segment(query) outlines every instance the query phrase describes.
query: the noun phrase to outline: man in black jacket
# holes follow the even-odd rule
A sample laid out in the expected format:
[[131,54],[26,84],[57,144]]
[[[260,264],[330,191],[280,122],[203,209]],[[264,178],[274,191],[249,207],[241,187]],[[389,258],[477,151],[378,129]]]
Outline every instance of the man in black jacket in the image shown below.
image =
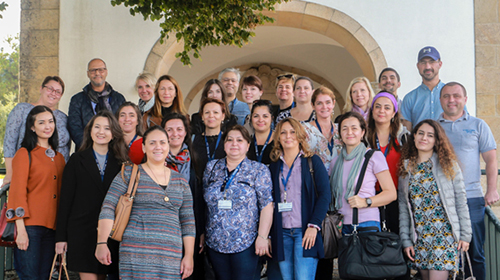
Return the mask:
[[94,58],[88,64],[87,76],[89,77],[90,83],[84,87],[82,91],[74,95],[71,99],[68,114],[68,120],[67,125],[70,135],[76,146],[76,150],[78,150],[82,143],[83,137],[83,132],[85,127],[92,117],[98,112],[102,110],[108,110],[115,113],[119,106],[125,102],[125,99],[123,95],[116,91],[105,81],[107,76],[107,70],[105,62],[102,59]]

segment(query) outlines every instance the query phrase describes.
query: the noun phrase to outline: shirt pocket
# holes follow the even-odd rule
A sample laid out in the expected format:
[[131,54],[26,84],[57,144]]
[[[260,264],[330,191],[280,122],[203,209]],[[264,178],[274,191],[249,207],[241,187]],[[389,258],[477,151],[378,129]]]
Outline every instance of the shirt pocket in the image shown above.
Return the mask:
[[460,148],[462,150],[470,151],[471,150],[477,149],[478,145],[478,133],[476,130],[470,129],[463,129],[462,131],[460,143],[461,143]]

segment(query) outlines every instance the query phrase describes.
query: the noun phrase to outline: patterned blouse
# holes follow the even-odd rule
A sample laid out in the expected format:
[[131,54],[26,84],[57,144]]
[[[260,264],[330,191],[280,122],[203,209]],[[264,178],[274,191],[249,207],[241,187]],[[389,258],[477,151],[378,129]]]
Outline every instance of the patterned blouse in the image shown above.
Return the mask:
[[[18,103],[9,114],[8,117],[5,130],[4,144],[3,148],[4,150],[4,156],[7,158],[13,158],[17,150],[19,150],[24,137],[26,123],[26,119],[29,113],[35,106],[29,103]],[[69,158],[70,146],[71,142],[69,133],[67,129],[67,115],[61,111],[55,109],[53,112],[56,119],[57,131],[58,132],[59,144],[57,151],[63,155],[67,162]]]
[[257,237],[260,211],[270,203],[273,202],[272,195],[272,183],[269,169],[263,164],[245,158],[241,163],[240,167],[230,184],[225,187],[227,200],[231,200],[233,208],[226,210],[218,208],[218,201],[223,199],[224,192],[221,192],[222,184],[226,177],[227,171],[226,163],[225,159],[213,160],[208,163],[203,178],[204,198],[207,205],[206,242],[209,247],[214,250],[221,253],[236,253],[241,252],[250,247]]

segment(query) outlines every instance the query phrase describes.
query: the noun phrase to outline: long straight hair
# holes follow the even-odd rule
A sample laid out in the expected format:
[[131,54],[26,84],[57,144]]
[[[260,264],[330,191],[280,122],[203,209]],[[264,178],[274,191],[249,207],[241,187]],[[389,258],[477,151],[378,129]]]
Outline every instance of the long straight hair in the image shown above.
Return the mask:
[[184,105],[184,100],[182,92],[178,83],[172,76],[168,75],[162,75],[158,80],[156,84],[154,93],[155,97],[155,103],[151,111],[152,115],[155,117],[163,118],[162,113],[162,108],[161,101],[159,95],[159,91],[160,83],[165,80],[169,81],[174,85],[176,92],[176,96],[173,101],[172,105],[172,111],[186,115],[187,115],[187,111]]
[[[398,146],[396,142],[397,138],[397,134],[400,127],[400,120],[401,116],[398,110],[390,122],[390,140],[386,149],[394,148],[396,152],[400,152],[400,145],[404,144],[400,142]],[[373,109],[370,109],[368,120],[367,140],[369,144],[373,149],[377,149],[376,138],[376,124],[373,115]],[[392,109],[395,110],[394,104]]]
[[33,108],[29,113],[26,120],[25,132],[23,140],[20,146],[26,148],[30,152],[37,146],[38,142],[38,137],[35,131],[32,130],[32,127],[34,127],[37,115],[44,112],[50,112],[52,116],[54,123],[54,130],[52,135],[48,141],[51,147],[57,154],[58,144],[59,139],[58,138],[57,126],[56,119],[51,109],[46,106],[38,105]]
[[123,137],[123,133],[116,118],[110,111],[106,110],[102,110],[95,115],[89,122],[84,129],[83,141],[79,151],[82,151],[93,147],[94,142],[91,136],[91,131],[95,121],[99,117],[103,117],[108,119],[111,131],[112,137],[111,141],[108,144],[108,149],[112,151],[116,159],[121,163],[127,162],[129,161],[127,145],[126,145]]

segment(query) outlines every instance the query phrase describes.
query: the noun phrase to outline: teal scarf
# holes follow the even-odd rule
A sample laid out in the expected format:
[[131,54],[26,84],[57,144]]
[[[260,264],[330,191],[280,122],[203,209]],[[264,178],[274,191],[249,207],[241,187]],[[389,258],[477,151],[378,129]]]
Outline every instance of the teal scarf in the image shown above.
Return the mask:
[[[330,211],[337,210],[341,208],[343,204],[344,199],[347,201],[348,198],[354,195],[355,188],[354,183],[356,179],[363,161],[366,152],[366,148],[365,144],[361,142],[349,155],[347,153],[345,148],[342,149],[334,165],[330,179],[330,184],[332,191],[332,202],[330,205]],[[344,160],[350,161],[354,160],[353,166],[349,172],[347,181],[346,192],[342,198],[343,186],[343,180]]]

